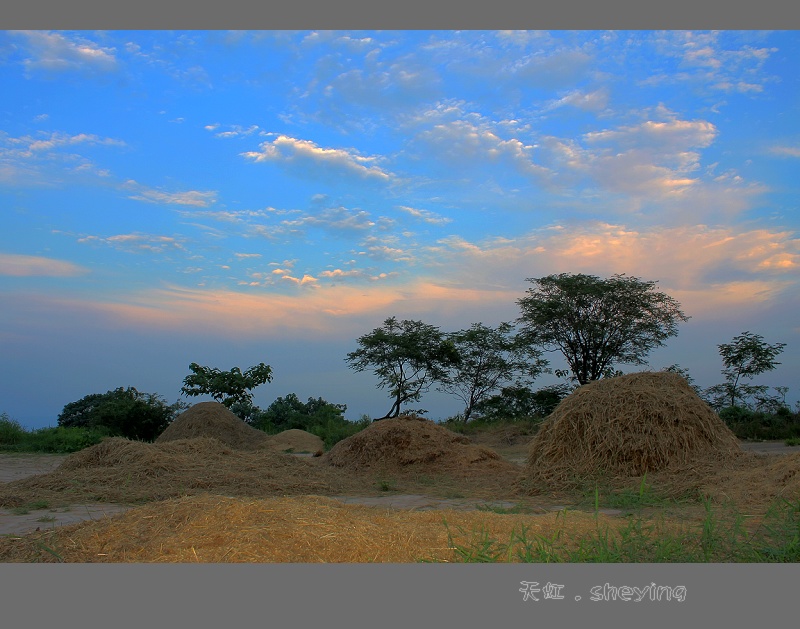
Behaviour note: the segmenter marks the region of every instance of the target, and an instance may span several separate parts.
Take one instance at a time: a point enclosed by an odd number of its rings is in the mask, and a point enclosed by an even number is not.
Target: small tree
[[[784,349],[785,343],[768,344],[761,335],[747,331],[735,337],[730,343],[717,345],[724,365],[722,373],[725,377],[726,382],[713,386],[706,390],[711,399],[711,404],[717,408],[738,406],[737,402],[748,408],[748,398],[755,397],[760,405],[765,405],[765,397],[768,386],[747,384],[742,380],[750,380],[755,376],[774,369],[780,364],[775,359]]]
[[[397,320],[394,316],[385,320],[382,326],[358,338],[359,349],[348,354],[346,360],[351,368],[360,372],[372,366],[379,379],[378,388],[388,387],[393,403],[387,414],[375,420],[397,417],[403,404],[419,400],[434,382],[446,380],[450,366],[458,361],[458,355],[451,341],[447,340],[438,327],[415,320]]]
[[[440,390],[455,395],[466,404],[461,418],[464,423],[468,422],[476,405],[487,398],[492,392],[508,384],[515,378],[531,382],[545,369],[547,364],[533,348],[520,344],[513,334],[513,326],[509,323],[503,322],[496,328],[490,328],[481,323],[475,323],[468,329],[449,334],[448,338],[453,344],[459,358],[458,362],[451,366],[448,378],[441,383]]]
[[[223,404],[229,408],[235,404],[240,405],[252,405],[252,394],[250,390],[273,379],[271,367],[263,363],[247,369],[243,374],[239,368],[235,367],[229,371],[222,371],[216,368],[200,366],[196,363],[191,363],[189,367],[193,373],[185,378],[180,392],[188,396],[211,395],[214,400]]]
[[[681,310],[678,302],[664,293],[654,291],[656,282],[642,280],[621,273],[605,280],[592,275],[564,273],[526,280],[535,284],[518,303],[523,314],[518,320],[523,326],[523,333],[531,345],[541,347],[548,351],[561,351],[577,382],[582,385],[614,372],[613,367],[616,363],[645,364],[645,357],[653,348],[663,345],[666,339],[677,334],[677,323],[689,319]]]

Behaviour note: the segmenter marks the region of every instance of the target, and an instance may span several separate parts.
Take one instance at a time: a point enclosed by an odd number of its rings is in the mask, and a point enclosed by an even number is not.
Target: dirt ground
[[[71,504],[52,508],[48,505],[30,505],[25,508],[15,509],[0,508],[0,535],[21,535],[34,531],[51,529],[87,520],[95,520],[121,513],[132,508],[128,505],[108,503]],[[419,511],[444,509],[473,510],[481,506],[512,508],[517,502],[500,500],[490,501],[461,496],[437,497],[414,493],[366,496],[354,496],[340,495],[331,497],[346,504],[358,504]],[[0,483],[6,483],[23,478],[49,472],[57,468],[67,456],[63,455],[6,454],[0,452]],[[494,449],[504,458],[520,466],[524,464],[528,449],[528,442],[524,438],[514,443],[503,442],[495,436],[475,441]],[[747,451],[764,454],[778,455],[800,451],[800,448],[787,446],[782,442],[741,442],[742,448]],[[541,504],[537,510],[543,514],[564,508],[557,504]],[[606,508],[603,513],[610,516],[619,515],[620,511]]]

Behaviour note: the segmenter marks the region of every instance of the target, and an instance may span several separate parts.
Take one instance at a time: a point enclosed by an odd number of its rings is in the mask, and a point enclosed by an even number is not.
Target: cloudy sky
[[[290,393],[348,405],[348,418],[383,415],[392,403],[372,374],[349,371],[345,358],[358,339],[390,317],[421,319],[446,331],[516,319],[529,278],[563,272],[624,273],[657,282],[691,317],[677,336],[649,356],[653,370],[678,362],[704,387],[721,382],[718,347],[746,329],[787,346],[778,369],[757,381],[790,388],[789,401],[800,398],[799,184],[800,146],[799,32],[570,31],[389,31],[375,32],[33,31],[0,34],[0,409],[29,427],[52,425],[65,403],[126,385],[176,401],[190,361],[226,369],[268,363],[276,378],[255,391],[260,407]],[[435,419],[461,411],[457,398],[431,393],[421,403]],[[554,369],[565,366],[558,355],[549,355]]]

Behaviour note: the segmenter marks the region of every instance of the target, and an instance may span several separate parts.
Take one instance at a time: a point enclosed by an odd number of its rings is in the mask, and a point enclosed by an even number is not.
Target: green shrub
[[[719,416],[738,438],[750,440],[785,440],[800,437],[800,415],[784,407],[773,413],[758,411],[739,406],[732,406],[719,410]]]
[[[72,453],[98,443],[110,435],[109,429],[102,427],[89,428],[75,427],[48,427],[29,431],[23,428],[17,421],[9,419],[7,414],[3,412],[0,416],[0,450],[16,452],[65,453]]]
[[[355,422],[347,420],[344,416],[346,405],[330,403],[321,398],[309,398],[306,403],[301,402],[295,394],[292,393],[283,398],[279,397],[265,410],[255,414],[251,413],[251,425],[270,434],[274,434],[291,429],[303,430],[319,436],[325,443],[326,448],[330,448],[337,442],[354,434],[369,425],[371,420],[367,417]]]
[[[0,416],[0,445],[13,445],[19,443],[25,436],[25,429],[15,420],[11,419],[7,413],[3,412]]]
[[[121,388],[102,394],[90,394],[79,400],[65,405],[57,420],[59,427],[92,429],[103,428],[112,436],[120,436],[135,440],[152,441],[162,433],[180,411],[187,407],[182,401],[169,406],[158,394],[141,393],[133,387]]]

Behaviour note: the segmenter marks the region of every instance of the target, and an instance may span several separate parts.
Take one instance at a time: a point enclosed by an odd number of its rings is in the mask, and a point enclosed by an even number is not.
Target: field
[[[465,438],[429,422],[411,419],[376,422],[360,445],[352,441],[323,454],[299,450],[284,441],[279,448],[249,443],[237,432],[238,448],[228,445],[230,424],[194,428],[217,437],[177,434],[174,439],[148,444],[115,438],[69,456],[0,455],[0,562],[281,562],[370,563],[509,561],[613,562],[798,561],[800,453],[779,444],[743,444],[741,456],[709,475],[685,473],[681,484],[657,474],[602,480],[566,491],[525,491],[523,479],[532,436],[512,425],[488,429]]]

